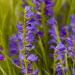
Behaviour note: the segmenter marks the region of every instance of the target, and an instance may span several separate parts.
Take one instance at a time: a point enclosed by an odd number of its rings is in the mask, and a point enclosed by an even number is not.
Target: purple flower
[[[9,54],[10,56],[16,54],[18,54],[18,47],[16,42],[10,41],[9,46]]]
[[[25,6],[25,11],[27,12],[31,10],[31,7],[29,6]]]
[[[20,64],[20,62],[18,58],[12,58],[13,63],[19,66]]]
[[[62,65],[59,63],[57,63],[56,69],[57,75],[63,75],[62,72]]]
[[[26,37],[26,41],[31,43],[34,42],[35,38],[33,34],[28,35]]]
[[[22,68],[20,72],[24,74],[26,73],[26,69],[24,68]]]
[[[64,72],[67,72],[68,71],[68,67],[64,67]]]
[[[51,44],[56,43],[56,40],[54,39],[52,39],[48,41],[48,44]]]
[[[32,63],[29,63],[27,68],[28,72],[28,73],[32,73],[32,69],[33,71],[32,67]]]
[[[75,24],[75,14],[72,14],[70,17],[71,22],[74,22]]]
[[[38,68],[35,68],[32,73],[32,75],[36,75],[38,72]]]
[[[35,14],[31,11],[29,11],[27,12],[25,17],[28,18],[29,18]]]
[[[72,29],[72,32],[75,33],[75,14],[72,14],[70,17],[70,22],[71,20],[70,25]]]
[[[57,56],[57,60],[59,60],[64,59],[64,55],[60,53],[61,54]]]
[[[24,60],[24,58],[25,58],[23,54],[19,54],[19,58],[20,60]]]
[[[55,32],[54,28],[50,28],[48,32],[50,33],[48,34],[55,34]]]
[[[50,45],[49,49],[55,49],[55,46],[54,45]]]
[[[49,24],[52,25],[56,25],[56,19],[53,17],[47,20],[48,25]]]
[[[27,44],[26,46],[26,50],[31,50],[35,48],[35,46],[31,44]]]
[[[22,31],[23,28],[21,24],[18,23],[17,26],[18,31]]]
[[[66,34],[66,28],[63,26],[61,26],[60,31],[60,37],[63,38],[64,38],[64,37]]]
[[[68,45],[69,46],[73,46],[72,40],[69,36],[67,39],[66,37],[66,41]]]
[[[32,61],[37,61],[38,60],[38,56],[34,55],[35,54],[30,54],[27,58],[27,60]]]
[[[64,43],[63,45],[60,41],[60,43],[58,43],[55,49],[57,51],[62,51],[66,50],[66,47],[64,45]]]
[[[55,6],[54,5],[54,3],[50,0],[45,0],[45,3],[47,8]]]
[[[43,37],[44,33],[42,31],[38,31],[36,34],[36,36],[40,36]]]
[[[4,58],[5,58],[3,54],[0,54],[0,60],[4,60]]]

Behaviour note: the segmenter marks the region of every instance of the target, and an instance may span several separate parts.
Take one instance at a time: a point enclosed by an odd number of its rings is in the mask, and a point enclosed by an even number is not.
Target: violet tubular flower
[[[38,73],[38,68],[35,68],[32,73],[32,75],[37,75]]]
[[[12,58],[12,62],[17,65],[20,66],[20,62],[18,58]]]
[[[60,31],[60,38],[62,41],[65,40],[66,36],[67,32],[66,34],[66,30],[65,26],[61,26]]]
[[[75,34],[75,14],[72,14],[70,17],[70,25],[72,29],[73,34]]]
[[[27,59],[32,62],[34,61],[38,61],[38,56],[34,55],[35,54],[30,54]]]
[[[3,54],[0,54],[0,60],[4,60],[4,58],[5,58]]]
[[[56,19],[53,17],[51,17],[51,18],[47,20],[47,23],[51,25],[52,26],[56,25]]]
[[[57,63],[56,69],[57,75],[63,75],[62,70],[62,65],[59,63]]]

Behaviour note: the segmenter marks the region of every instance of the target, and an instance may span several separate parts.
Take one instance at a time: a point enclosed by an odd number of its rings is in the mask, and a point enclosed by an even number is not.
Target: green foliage
[[[16,71],[15,65],[14,67],[10,60],[8,56],[7,57],[8,53],[8,42],[9,36],[13,34],[15,31],[16,33],[16,29],[17,19],[18,19],[16,15],[17,15],[17,8],[19,7],[20,3],[20,1],[18,0],[0,0],[0,43],[3,47],[4,49],[2,53],[3,53],[5,57],[5,61],[0,61],[0,75],[14,75],[18,74],[18,70],[16,74],[15,70]]]

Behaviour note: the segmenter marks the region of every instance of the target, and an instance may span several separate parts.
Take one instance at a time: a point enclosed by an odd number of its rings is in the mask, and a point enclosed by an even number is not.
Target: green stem
[[[24,8],[24,18],[23,31],[23,50],[25,53],[25,57],[24,61],[26,70],[26,74],[24,75],[28,75],[27,69],[28,63],[26,56],[26,52],[25,47],[27,43],[25,38],[26,36],[26,23],[25,25],[26,21],[26,16],[25,18],[26,14],[26,10]]]
[[[6,73],[0,65],[0,70],[2,71],[3,75],[8,75]]]
[[[39,36],[39,40],[38,43],[41,49],[41,50],[43,57],[43,61],[45,62],[46,68],[47,70],[47,60],[44,47],[43,46],[41,38]]]

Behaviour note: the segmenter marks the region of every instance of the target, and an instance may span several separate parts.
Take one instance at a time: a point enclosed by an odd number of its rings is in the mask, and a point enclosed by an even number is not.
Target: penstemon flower
[[[60,9],[62,8],[62,10],[57,10],[56,15],[54,11],[55,11],[54,8],[57,7],[56,2],[55,0],[23,0],[22,2],[22,6],[23,10],[20,16],[22,17],[22,21],[18,21],[17,26],[16,24],[17,32],[13,34],[13,35],[9,37],[9,55],[13,63],[20,68],[20,73],[26,75],[72,75],[72,74],[74,75],[75,57],[75,14],[71,14],[70,19],[70,21],[68,25],[66,24],[65,19],[65,14],[63,14],[64,10],[66,12],[65,8],[66,9],[70,4],[69,4],[63,8],[63,3],[61,4],[62,6]],[[4,57],[1,53],[0,58],[1,61],[2,59],[3,61]],[[3,48],[0,45],[0,50],[1,52]],[[73,71],[69,71],[72,70],[69,68],[73,68]],[[69,63],[71,64],[69,67]],[[59,2],[57,3],[58,5],[59,3]],[[60,13],[57,12],[59,11]],[[63,15],[63,19],[62,17]]]

